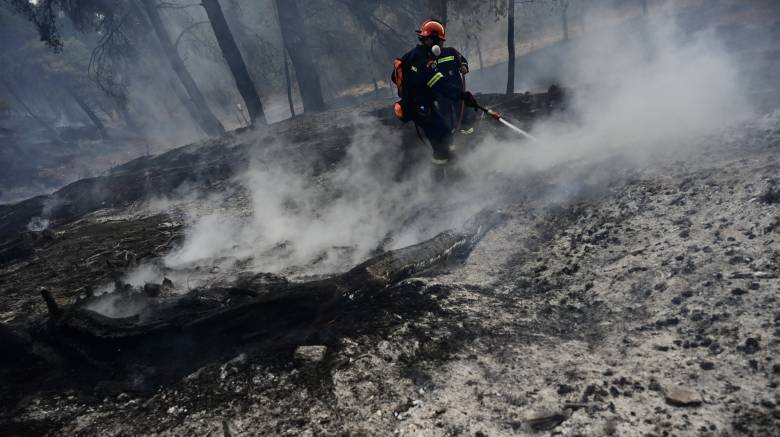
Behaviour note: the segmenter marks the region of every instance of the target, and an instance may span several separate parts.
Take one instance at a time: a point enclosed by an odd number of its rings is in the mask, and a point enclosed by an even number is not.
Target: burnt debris
[[[80,372],[83,378],[105,377],[110,374],[122,381],[133,368],[155,368],[156,381],[179,377],[207,363],[233,353],[238,347],[256,350],[291,350],[314,335],[332,344],[341,332],[361,330],[358,326],[337,326],[344,314],[358,309],[367,315],[378,311],[370,305],[377,294],[413,275],[463,259],[486,233],[504,219],[502,212],[486,210],[473,217],[461,229],[444,232],[427,241],[405,248],[387,252],[371,259],[340,275],[314,281],[295,283],[280,277],[241,278],[225,287],[197,289],[183,296],[159,292],[172,286],[167,279],[163,284],[147,284],[138,291],[122,283],[114,293],[79,300],[73,304],[60,307],[46,289],[40,291],[50,312],[27,332],[4,327],[3,346],[17,354],[48,362],[48,374],[66,373],[73,368],[91,368],[95,372]],[[119,299],[138,310],[134,313],[109,317],[94,310],[105,299]],[[16,361],[4,363],[2,371],[8,374],[18,373]],[[46,345],[47,356],[36,356],[36,344]]]

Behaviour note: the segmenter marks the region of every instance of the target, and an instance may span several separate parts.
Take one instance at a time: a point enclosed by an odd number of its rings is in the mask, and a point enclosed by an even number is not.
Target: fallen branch
[[[757,272],[735,272],[730,275],[730,279],[773,279],[778,278],[778,274],[773,272],[755,271]]]

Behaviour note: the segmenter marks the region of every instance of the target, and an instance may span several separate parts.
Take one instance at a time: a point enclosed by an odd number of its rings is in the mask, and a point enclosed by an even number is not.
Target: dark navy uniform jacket
[[[404,84],[401,97],[404,105],[404,110],[412,114],[412,118],[416,120],[433,110],[437,110],[436,106],[447,105],[460,101],[464,89],[463,80],[460,73],[460,65],[467,65],[465,58],[455,48],[443,47],[440,56],[435,59],[424,45],[419,45],[400,58],[403,64]]]

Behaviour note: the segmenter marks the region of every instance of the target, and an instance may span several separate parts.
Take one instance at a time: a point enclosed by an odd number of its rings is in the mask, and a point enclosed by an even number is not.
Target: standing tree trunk
[[[563,41],[569,41],[569,32],[567,14],[567,10],[569,5],[566,1],[562,6],[561,15],[563,35]]]
[[[343,3],[348,6],[350,12],[364,31],[365,35],[382,35],[382,39],[379,41],[382,47],[389,53],[403,53],[407,48],[408,40],[399,34],[396,30],[380,19],[378,19],[370,9],[373,2],[367,2],[364,0],[342,0]],[[382,25],[380,29],[379,23]]]
[[[508,0],[508,32],[507,36],[508,52],[508,73],[506,94],[514,94],[515,65],[515,57],[516,59],[515,50],[514,32],[515,10],[515,0]]]
[[[151,25],[157,36],[162,48],[174,71],[180,80],[186,91],[191,101],[191,105],[185,105],[199,125],[208,136],[215,136],[224,134],[225,130],[221,123],[211,111],[205,98],[192,77],[186,68],[186,66],[173,45],[169,36],[163,24],[157,8],[157,4],[155,0],[141,0],[146,11]]]
[[[440,21],[446,28],[447,14],[447,6],[448,0],[428,0],[428,4],[429,18],[435,19]]]
[[[379,88],[376,76],[376,71],[373,67],[376,63],[372,61],[372,67],[370,68],[371,74],[371,78],[373,83],[374,89],[374,94],[377,95],[379,90]],[[376,39],[376,35],[372,35],[371,39],[370,50],[372,60],[376,58],[375,45]]]
[[[325,107],[319,75],[312,55],[306,41],[306,30],[304,21],[299,9],[297,1],[293,0],[275,0],[284,46],[290,58],[294,68],[299,90],[303,101],[304,112],[312,112],[323,111]]]
[[[287,96],[291,118],[296,116],[295,112],[293,98],[292,89],[292,85],[289,68],[287,51],[283,48],[282,52],[284,59],[284,71],[286,83],[286,88]]]
[[[68,93],[85,113],[98,130],[100,134],[103,139],[108,139],[109,137],[106,130],[104,125],[84,99],[82,96],[80,96],[76,90],[69,86],[66,87]]]
[[[249,73],[243,58],[225,18],[218,0],[202,0],[202,5],[205,10],[220,48],[234,78],[238,90],[244,100],[251,124],[259,123],[264,125],[266,122],[262,104],[254,83]]]
[[[165,80],[169,85],[169,89],[173,91],[194,122],[196,127],[200,129],[209,136],[200,120],[199,112],[187,94],[181,79],[177,75],[176,80],[167,72],[161,72],[159,80]],[[140,1],[130,1],[128,4],[131,12],[142,26],[143,29],[151,33],[155,33],[148,15],[139,5]],[[167,59],[166,51],[163,48],[163,43],[155,35],[151,39],[157,41],[156,45],[149,41],[154,48],[150,47],[156,55],[160,54],[159,59]],[[175,112],[169,107],[169,100],[164,96],[160,94],[162,102],[169,116],[173,117]],[[168,66],[170,66],[175,75],[177,73],[172,69],[173,63],[168,61]],[[137,129],[128,124],[133,130]],[[132,124],[137,125],[133,120]],[[154,68],[160,68],[159,66]]]
[[[65,143],[57,131],[44,120],[35,114],[31,109],[24,101],[16,92],[13,88],[11,84],[4,80],[0,79],[12,97],[23,107],[26,112],[48,132],[52,135],[54,141],[61,144],[65,144]]]
[[[642,7],[643,13],[643,14],[647,14],[648,10],[648,7],[647,0],[641,0]]]
[[[480,41],[478,36],[475,36],[475,40],[480,70],[484,68],[483,58],[481,48]]]

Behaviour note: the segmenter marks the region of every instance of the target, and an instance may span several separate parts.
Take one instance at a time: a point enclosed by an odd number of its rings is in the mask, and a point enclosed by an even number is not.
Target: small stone
[[[699,364],[702,369],[705,370],[710,370],[714,369],[714,363],[708,361],[704,361]]]
[[[675,386],[665,389],[665,400],[670,405],[681,407],[692,407],[701,405],[702,401],[701,395],[693,389],[688,387]]]
[[[741,288],[735,288],[731,290],[731,294],[739,296],[740,295],[748,294],[747,293],[747,291]]]
[[[294,355],[295,360],[300,362],[309,363],[314,363],[322,361],[325,357],[327,350],[327,346],[317,345],[308,345],[306,346],[300,346],[295,350]]]
[[[758,338],[746,338],[744,345],[740,348],[743,353],[748,354],[753,354],[759,351],[761,348]]]

